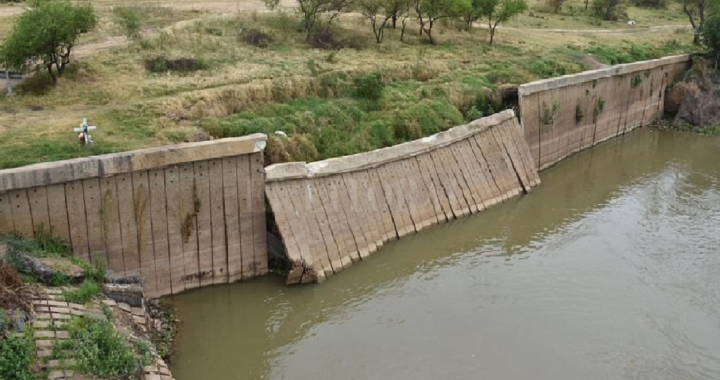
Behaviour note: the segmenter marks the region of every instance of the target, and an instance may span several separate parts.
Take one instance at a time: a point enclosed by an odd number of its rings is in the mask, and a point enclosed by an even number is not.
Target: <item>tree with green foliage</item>
[[[714,64],[714,67],[717,71],[718,65],[718,61],[720,61],[720,14],[714,13],[708,17],[703,26],[702,33],[702,42],[708,52],[709,58],[711,58]]]
[[[435,43],[432,33],[433,28],[436,22],[441,19],[459,17],[469,12],[472,6],[469,0],[416,0],[413,5],[417,19],[420,25],[419,34],[421,37],[423,34],[427,35],[431,43]]]
[[[704,26],[706,17],[706,10],[711,4],[711,0],[678,0],[693,29],[694,34],[693,39],[693,44],[700,44],[701,40],[701,32]]]
[[[592,5],[592,11],[594,16],[601,19],[611,21],[616,21],[626,14],[626,5],[624,0],[593,0]]]
[[[64,70],[70,62],[70,55],[80,36],[95,28],[97,24],[97,17],[92,5],[73,5],[70,1],[60,0],[37,0],[32,3],[31,7],[17,18],[13,31],[0,48],[0,61],[8,68],[23,71],[40,60],[55,83],[63,74]]]
[[[498,25],[509,20],[518,15],[526,11],[528,7],[526,0],[478,0],[477,4],[479,15],[488,21],[488,27],[490,31],[490,37],[489,44],[492,45],[494,41],[494,36]]]

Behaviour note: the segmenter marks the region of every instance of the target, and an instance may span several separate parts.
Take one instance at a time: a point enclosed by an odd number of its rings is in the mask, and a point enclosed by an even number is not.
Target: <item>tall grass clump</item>
[[[35,374],[33,371],[33,364],[35,356],[35,346],[33,340],[29,333],[21,334],[12,333],[4,337],[0,336],[0,374],[3,380],[35,380]]]
[[[151,355],[147,344],[131,342],[115,330],[112,322],[106,319],[86,317],[74,317],[69,322],[67,326],[71,339],[59,341],[55,347],[55,357],[62,359],[64,355],[63,351],[71,351],[75,362],[72,369],[97,378],[116,379],[124,379],[135,378],[141,373],[142,367],[150,364]]]

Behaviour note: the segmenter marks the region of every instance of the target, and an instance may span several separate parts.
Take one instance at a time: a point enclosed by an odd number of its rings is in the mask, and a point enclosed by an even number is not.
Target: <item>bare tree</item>
[[[694,44],[700,44],[700,38],[701,32],[705,23],[705,15],[708,2],[707,0],[678,0],[683,7],[683,11],[687,16],[694,32],[693,41]]]

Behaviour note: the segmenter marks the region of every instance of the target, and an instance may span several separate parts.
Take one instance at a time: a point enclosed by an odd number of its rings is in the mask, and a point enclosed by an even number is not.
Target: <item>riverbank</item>
[[[73,257],[66,243],[49,235],[38,234],[36,239],[28,240],[16,235],[5,236],[0,268],[0,372],[5,380],[49,379],[81,379],[138,378],[146,380],[172,380],[172,376],[163,357],[168,357],[172,338],[167,332],[172,321],[166,321],[166,312],[158,312],[157,302],[146,303],[138,280],[132,276],[119,277],[105,271],[101,264],[91,265]]]

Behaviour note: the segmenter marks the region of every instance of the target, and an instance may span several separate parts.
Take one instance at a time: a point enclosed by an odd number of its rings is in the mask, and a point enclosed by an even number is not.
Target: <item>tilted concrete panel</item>
[[[320,282],[371,255],[387,242],[419,231],[432,225],[481,211],[492,205],[527,191],[540,184],[534,160],[513,111],[505,111],[426,138],[370,152],[310,163],[298,162],[272,165],[266,168],[266,194],[292,266],[286,282],[290,284]]]

